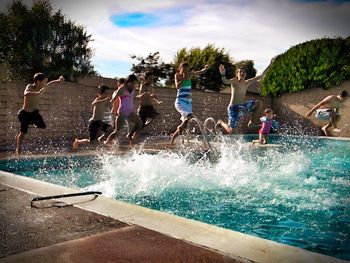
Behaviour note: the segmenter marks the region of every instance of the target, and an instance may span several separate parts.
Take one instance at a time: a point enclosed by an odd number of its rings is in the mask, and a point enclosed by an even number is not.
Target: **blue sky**
[[[88,33],[92,35],[94,40],[90,43],[94,51],[94,57],[92,61],[96,69],[102,76],[111,77],[120,77],[129,74],[132,63],[138,62],[131,59],[130,55],[145,56],[158,50],[163,62],[171,62],[179,48],[205,47],[209,43],[213,43],[216,47],[225,49],[235,61],[247,59],[252,59],[260,74],[268,64],[271,58],[285,51],[294,45],[312,39],[325,37],[350,36],[350,1],[339,1],[335,0],[321,1],[297,0],[203,0],[190,1],[184,0],[102,0],[93,2],[82,0],[55,0],[51,2],[55,10],[61,9],[63,13],[77,24],[84,25]],[[11,0],[1,0],[0,6],[2,10]],[[32,0],[21,0],[30,4]]]

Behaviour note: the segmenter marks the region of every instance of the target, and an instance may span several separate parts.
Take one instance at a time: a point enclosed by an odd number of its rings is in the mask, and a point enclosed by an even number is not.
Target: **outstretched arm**
[[[247,80],[246,79],[246,83],[250,84],[254,82],[261,81],[265,76],[272,64],[275,60],[276,57],[273,57],[270,62],[270,63],[266,69],[265,69],[261,75],[251,78]]]
[[[111,98],[107,97],[103,99],[97,98],[92,102],[92,106],[96,106],[95,105],[106,101],[110,99]]]
[[[226,72],[225,68],[223,64],[222,63],[219,67],[219,70],[222,78],[222,82],[227,85],[230,85],[234,83],[235,82],[235,78],[229,79],[227,79],[225,74]]]
[[[307,112],[305,116],[307,117],[311,116],[311,115],[314,111],[318,109],[322,106],[327,104],[328,103],[332,100],[334,96],[332,95],[331,95],[327,97],[317,104],[309,111]]]
[[[204,68],[201,70],[197,71],[193,71],[190,73],[194,76],[197,76],[203,74],[208,70],[209,66],[207,63]]]

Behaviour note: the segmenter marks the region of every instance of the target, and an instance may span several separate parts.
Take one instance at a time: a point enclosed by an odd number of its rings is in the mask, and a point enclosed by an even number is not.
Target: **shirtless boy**
[[[38,107],[39,107],[40,97],[49,86],[53,86],[59,84],[64,81],[63,76],[60,76],[59,79],[48,82],[48,78],[42,73],[36,73],[33,78],[34,83],[26,86],[24,93],[24,101],[22,109],[18,113],[18,118],[20,122],[20,130],[16,136],[16,156],[18,157],[21,153],[23,140],[25,136],[28,132],[28,128],[30,124],[34,125],[38,128],[45,129],[46,125],[42,117],[39,112]]]
[[[217,124],[223,127],[227,133],[231,134],[234,133],[238,125],[240,118],[249,112],[252,112],[252,115],[248,124],[248,128],[254,125],[258,125],[259,119],[259,114],[262,109],[262,102],[258,100],[250,100],[246,101],[245,97],[248,87],[254,82],[259,81],[263,78],[269,67],[264,70],[263,74],[247,80],[245,79],[246,73],[243,68],[238,68],[236,71],[236,76],[231,79],[227,79],[225,75],[226,71],[224,65],[220,65],[219,70],[221,74],[223,83],[228,85],[229,83],[231,86],[231,97],[229,105],[227,109],[228,116],[229,122],[227,123],[221,120],[218,120]],[[271,66],[272,60],[270,64]]]
[[[315,117],[319,120],[327,121],[328,123],[321,128],[327,137],[331,134],[327,130],[332,126],[333,126],[333,130],[334,132],[338,132],[341,130],[337,128],[337,125],[340,119],[340,114],[339,112],[340,108],[344,107],[344,106],[343,102],[349,97],[349,93],[345,90],[342,91],[342,92],[337,95],[332,95],[328,96],[325,98],[320,102],[314,106],[311,110],[306,113],[305,117],[310,117],[313,112],[316,111]]]

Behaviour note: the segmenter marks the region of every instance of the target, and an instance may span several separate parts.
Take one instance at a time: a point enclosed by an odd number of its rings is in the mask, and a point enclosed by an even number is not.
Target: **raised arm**
[[[253,82],[257,82],[262,80],[265,76],[272,64],[275,60],[275,57],[273,57],[270,62],[270,63],[267,68],[266,67],[262,74],[255,77],[251,78],[247,80],[246,81],[247,84],[251,84]]]
[[[36,96],[41,94],[42,93],[44,89],[40,89],[39,91],[35,91],[33,90],[33,86],[32,84],[28,84],[24,92],[24,96]]]
[[[203,74],[208,70],[209,66],[207,63],[204,68],[201,70],[197,71],[193,71],[190,73],[194,76],[197,76]]]
[[[123,87],[125,86],[121,87],[116,91],[114,92],[110,101],[111,102],[112,102],[117,98],[123,94],[125,87]]]
[[[235,78],[229,79],[227,79],[225,73],[226,75],[226,70],[223,64],[222,63],[219,67],[219,69],[221,76],[222,82],[227,85],[230,85],[234,83],[235,82]]]
[[[105,99],[101,99],[98,97],[92,102],[92,106],[96,106],[97,104],[102,103],[109,100],[109,97],[103,98]]]
[[[328,96],[320,102],[314,106],[311,110],[307,112],[305,116],[307,117],[311,116],[311,115],[314,111],[318,109],[322,106],[328,104],[334,97],[334,95],[329,95],[331,96]]]

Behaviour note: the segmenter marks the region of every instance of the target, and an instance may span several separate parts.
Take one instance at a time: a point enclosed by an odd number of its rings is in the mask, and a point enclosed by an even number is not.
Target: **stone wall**
[[[328,122],[322,122],[315,119],[314,114],[309,118],[304,117],[306,113],[316,104],[329,95],[336,95],[346,89],[350,95],[350,81],[345,81],[340,86],[325,90],[318,88],[310,89],[297,93],[285,94],[280,97],[275,97],[272,99],[274,108],[278,116],[279,120],[284,126],[285,132],[295,134],[320,135],[324,135],[320,128]],[[339,133],[333,133],[332,136],[343,137],[350,137],[350,97],[344,103],[344,107],[341,111],[341,117],[338,126],[341,130]]]
[[[112,79],[97,78],[81,80],[77,83],[67,82],[62,83],[59,87],[50,87],[41,97],[39,109],[47,125],[46,129],[31,128],[24,141],[23,148],[56,143],[64,143],[71,142],[75,137],[84,138],[88,137],[87,122],[91,115],[91,104],[97,93],[97,86],[102,82],[112,87],[115,87],[116,81]],[[0,150],[13,150],[15,146],[15,136],[19,129],[19,122],[17,118],[17,113],[22,106],[23,102],[23,92],[27,83],[19,82],[0,82]],[[179,116],[174,107],[174,103],[176,95],[176,90],[172,88],[156,88],[155,91],[159,99],[163,101],[161,105],[156,105],[157,111],[161,114],[153,123],[144,129],[143,133],[147,135],[168,134],[174,131],[180,122]],[[208,117],[212,117],[216,120],[220,118],[226,121],[227,117],[226,109],[230,99],[230,93],[218,93],[193,90],[193,111],[196,116],[203,121]],[[238,128],[239,132],[246,133],[257,132],[254,130],[248,130],[246,126],[247,120],[247,116],[241,123]],[[263,100],[266,107],[271,107],[271,100],[269,97],[263,98],[253,95],[248,95],[248,98],[258,98]],[[135,101],[135,107],[137,107],[137,101]]]

